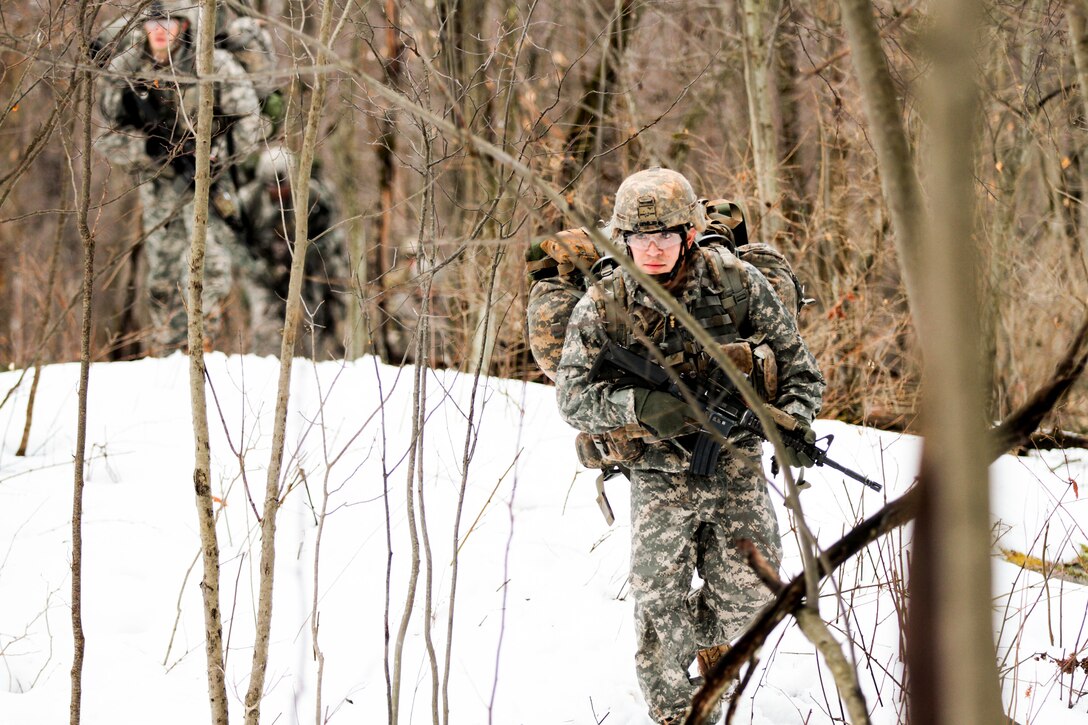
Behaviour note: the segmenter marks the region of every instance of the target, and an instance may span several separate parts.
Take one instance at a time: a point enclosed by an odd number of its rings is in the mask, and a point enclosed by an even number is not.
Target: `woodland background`
[[[428,380],[438,366],[473,372],[468,406],[446,406],[467,420],[460,494],[471,481],[480,374],[538,380],[524,337],[524,249],[542,234],[608,217],[611,193],[626,174],[657,163],[681,170],[707,197],[730,196],[746,205],[753,236],[787,252],[813,300],[800,324],[830,383],[821,415],[883,428],[918,428],[924,438],[916,485],[825,548],[807,527],[792,472],[785,468],[781,502],[795,521],[805,571],[775,588],[777,599],[736,642],[696,696],[690,722],[699,723],[781,618],[794,616],[830,663],[852,722],[868,721],[852,671],[818,616],[821,580],[879,538],[914,521],[909,544],[899,538],[896,556],[909,563],[905,650],[913,722],[988,725],[1002,718],[993,625],[994,512],[989,504],[989,464],[1001,453],[1024,445],[1057,400],[1055,427],[1084,430],[1083,386],[1066,395],[1088,362],[1088,326],[1083,326],[1088,232],[1082,209],[1088,171],[1082,152],[1088,79],[1088,6],[1085,1],[1012,3],[941,0],[898,5],[854,0],[805,4],[742,2],[501,3],[472,0],[237,4],[225,4],[264,17],[281,53],[277,78],[290,101],[285,140],[300,152],[303,179],[312,149],[338,198],[352,272],[341,330],[349,359],[371,352],[390,362],[412,361],[412,426],[403,491],[409,543],[388,543],[387,604],[394,568],[411,572],[399,640],[386,629],[386,659],[399,683],[399,652],[429,539],[424,507]],[[42,364],[80,359],[71,538],[73,645],[71,724],[78,725],[84,643],[81,617],[82,523],[90,363],[155,354],[145,346],[138,201],[131,182],[90,149],[98,129],[87,45],[103,24],[150,3],[4,1],[0,13],[0,363],[23,371],[0,405],[23,394],[25,371],[35,368],[18,458],[24,455]],[[264,496],[260,523],[260,578],[246,723],[256,725],[268,661],[277,513],[303,474],[287,451],[293,356],[299,326],[300,253],[292,271]],[[200,529],[207,671],[214,723],[227,723],[215,485],[209,399],[200,325],[189,328],[195,499]],[[198,143],[196,188],[207,191],[207,148]],[[241,334],[214,341],[225,353],[247,350]],[[211,33],[202,33],[197,58],[210,68]],[[389,722],[398,722],[398,685],[389,685]],[[383,467],[381,498],[388,503],[397,490]],[[371,415],[386,436],[385,398]],[[196,224],[191,249],[202,254],[203,230]],[[205,17],[224,3],[200,0]],[[1079,647],[1068,666],[1087,667]],[[198,278],[187,299],[199,306]],[[232,450],[244,479],[246,457]],[[1062,481],[1079,500],[1077,480]],[[452,542],[465,532],[455,520]]]
[[[321,175],[335,189],[355,275],[342,329],[349,358],[373,351],[389,362],[413,358],[421,311],[434,338],[425,353],[431,365],[467,368],[483,353],[491,374],[539,380],[524,339],[524,252],[531,240],[562,228],[609,217],[612,192],[625,175],[657,163],[685,172],[702,196],[735,198],[745,205],[753,235],[786,251],[813,301],[802,316],[803,332],[829,380],[824,416],[909,429],[917,407],[919,365],[872,145],[837,2],[539,2],[535,0],[390,1],[335,5],[339,21],[317,151]],[[1076,81],[1076,36],[1061,2],[1028,1],[986,3],[977,40],[980,102],[975,179],[983,304],[994,312],[983,333],[993,365],[991,420],[1005,415],[1045,376],[1085,306],[1087,226],[1083,217],[1085,106]],[[91,69],[78,52],[77,3],[4,0],[0,19],[0,363],[18,368],[79,357],[81,243],[76,221],[82,107],[73,95],[77,73]],[[145,354],[138,200],[129,179],[94,154],[89,228],[98,245],[92,359],[125,359]],[[925,141],[916,82],[929,68],[922,37],[930,21],[925,2],[875,2],[872,8],[911,141]],[[307,2],[255,0],[250,11],[265,16],[281,53],[279,79],[290,100],[286,143],[299,147],[305,98],[313,80],[317,15]],[[464,142],[466,133],[491,143],[560,192],[579,214],[566,218],[532,185]],[[95,29],[141,3],[89,3]],[[1074,391],[1057,425],[1083,430],[1084,396]],[[461,134],[449,133],[404,109],[396,97],[454,125]],[[245,351],[244,339],[218,340],[225,351]]]

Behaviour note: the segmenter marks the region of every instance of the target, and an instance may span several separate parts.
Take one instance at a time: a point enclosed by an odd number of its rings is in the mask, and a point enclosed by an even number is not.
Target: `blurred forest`
[[[823,416],[911,430],[918,402],[919,363],[873,150],[837,3],[686,0],[540,3],[535,0],[436,0],[357,3],[339,0],[327,110],[318,147],[318,172],[334,194],[353,278],[342,281],[345,314],[336,326],[349,357],[375,352],[387,361],[411,360],[542,381],[524,339],[525,251],[533,238],[609,216],[612,193],[626,174],[656,164],[687,174],[701,196],[734,198],[746,207],[751,235],[779,247],[791,260],[812,302],[801,315],[802,330],[829,380]],[[1069,17],[1060,2],[988,2],[979,47],[981,93],[976,181],[984,304],[995,313],[987,335],[994,376],[990,417],[1002,418],[1045,378],[1085,312],[1088,228],[1082,209],[1088,166],[1083,156],[1086,105],[1076,78],[1088,60],[1084,21]],[[79,50],[103,26],[149,5],[144,2],[3,1],[0,14],[0,365],[18,368],[79,359],[82,244],[76,220],[86,106],[79,101],[79,80],[86,71],[100,72]],[[88,226],[97,246],[93,359],[114,361],[148,354],[139,203],[131,178],[94,153]],[[317,51],[315,10],[307,0],[253,0],[220,9],[262,19],[277,45],[276,79],[289,101],[284,142],[297,149]],[[872,7],[914,144],[928,133],[915,112],[926,63],[921,35],[930,21],[926,2],[875,2]],[[1088,430],[1082,386],[1053,423],[1063,429]],[[492,154],[479,154],[477,141],[489,144],[534,173],[533,185]],[[578,214],[565,218],[540,191],[543,182],[558,190]],[[245,338],[226,336],[215,347],[244,353]]]

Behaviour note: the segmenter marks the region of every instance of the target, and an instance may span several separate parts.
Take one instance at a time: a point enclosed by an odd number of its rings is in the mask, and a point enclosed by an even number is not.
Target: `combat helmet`
[[[143,15],[143,20],[152,20],[172,18],[177,18],[187,20],[190,28],[195,27],[198,16],[198,7],[195,0],[153,0],[146,8]]]
[[[291,152],[282,145],[277,144],[269,146],[262,150],[258,159],[254,173],[254,178],[263,185],[281,184],[288,183],[293,165],[293,158]]]
[[[628,176],[621,184],[616,194],[611,226],[613,235],[618,237],[626,232],[654,232],[690,226],[701,232],[706,229],[707,221],[704,208],[699,202],[689,181],[681,173],[660,167],[653,167]]]
[[[199,0],[153,0],[144,11],[144,19],[149,20],[169,18],[179,18],[187,21],[189,32],[195,36],[199,18]],[[225,12],[221,9],[216,15],[216,34],[220,35],[225,25]]]

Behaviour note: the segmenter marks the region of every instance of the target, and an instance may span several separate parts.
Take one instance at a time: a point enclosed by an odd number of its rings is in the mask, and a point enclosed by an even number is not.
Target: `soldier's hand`
[[[150,133],[145,142],[145,151],[151,158],[161,162],[165,160],[170,151],[170,145],[168,139],[154,133]]]
[[[786,465],[795,468],[805,468],[814,466],[815,462],[811,457],[804,452],[787,446],[785,448],[785,454],[784,458]],[[797,426],[794,431],[797,436],[803,439],[806,444],[811,445],[815,443],[816,435],[810,425],[804,420],[800,418],[796,418]]]
[[[179,176],[192,183],[195,178],[195,156],[185,153],[179,153],[171,158],[171,165]]]
[[[121,125],[143,130],[153,125],[155,120],[149,116],[148,101],[140,97],[132,85],[126,83],[121,89],[121,98],[122,116],[120,120]]]
[[[639,423],[660,438],[667,438],[680,434],[692,421],[691,412],[687,403],[664,392],[647,390],[643,388],[634,388],[634,409]]]

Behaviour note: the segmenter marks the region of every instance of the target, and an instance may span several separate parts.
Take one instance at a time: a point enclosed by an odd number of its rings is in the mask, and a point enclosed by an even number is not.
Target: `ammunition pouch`
[[[767,402],[772,402],[776,399],[778,390],[778,378],[776,357],[771,347],[760,338],[756,338],[721,344],[721,350],[745,377],[747,377],[761,398]]]
[[[575,439],[576,452],[580,463],[587,468],[602,469],[636,460],[641,457],[645,449],[645,444],[640,436],[641,430],[629,431],[626,427],[601,434],[591,434],[580,432]]]

